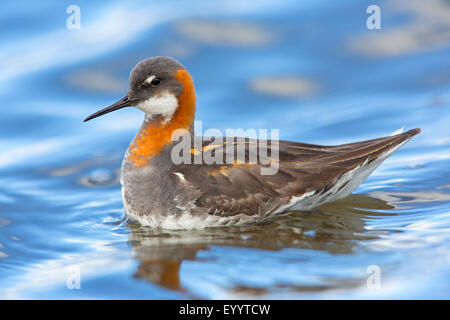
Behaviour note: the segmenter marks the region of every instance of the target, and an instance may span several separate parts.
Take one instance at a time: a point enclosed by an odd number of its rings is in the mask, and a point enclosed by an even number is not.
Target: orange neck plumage
[[[150,158],[161,153],[164,147],[172,142],[172,135],[175,130],[180,129],[190,130],[195,116],[195,91],[193,81],[191,77],[187,71],[183,69],[179,69],[175,74],[175,78],[179,81],[183,83],[183,92],[178,98],[179,106],[169,123],[163,123],[160,121],[150,122],[142,129],[136,137],[134,142],[130,143],[130,149],[129,158],[135,167],[145,167]]]

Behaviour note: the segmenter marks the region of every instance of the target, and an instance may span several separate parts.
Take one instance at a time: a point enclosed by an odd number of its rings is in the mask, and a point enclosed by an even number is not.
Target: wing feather
[[[213,215],[230,216],[241,214],[250,215],[258,214],[264,216],[270,214],[288,203],[293,196],[297,197],[311,191],[324,192],[332,188],[337,179],[347,172],[359,166],[372,161],[399,144],[409,139],[420,131],[416,129],[398,135],[337,146],[324,146],[284,141],[280,141],[277,148],[268,143],[268,147],[274,152],[279,151],[279,171],[274,175],[261,175],[261,163],[245,164],[180,165],[177,171],[182,172],[189,184],[199,190],[200,195],[196,202],[196,207],[203,208]],[[205,143],[203,149],[214,154],[223,154],[224,162],[229,152],[234,152],[244,144],[246,161],[249,161],[249,147],[258,141],[246,139],[242,141],[234,140],[232,149],[227,142],[218,145],[213,142]]]

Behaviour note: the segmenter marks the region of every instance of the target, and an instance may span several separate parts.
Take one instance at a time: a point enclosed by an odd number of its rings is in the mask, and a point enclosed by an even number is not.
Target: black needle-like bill
[[[115,103],[101,110],[94,113],[86,118],[83,122],[85,122],[103,115],[120,109],[126,107],[131,106],[132,102],[129,100],[128,96],[125,96],[125,97],[121,99]]]

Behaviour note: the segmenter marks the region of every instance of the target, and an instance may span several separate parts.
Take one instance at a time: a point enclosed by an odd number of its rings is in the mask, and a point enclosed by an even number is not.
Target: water
[[[0,102],[3,107],[0,128],[0,298],[149,298],[450,298],[450,226],[450,3],[446,1],[393,1],[381,3],[382,31],[366,29],[366,1],[323,1],[184,2],[180,1],[97,4],[77,0],[81,10],[81,30],[66,29],[67,4],[55,1],[41,5],[17,1],[3,5],[0,21]],[[421,127],[423,132],[394,154],[347,199],[307,212],[300,212],[259,225],[236,228],[168,232],[153,230],[125,221],[120,195],[119,170],[123,154],[143,118],[139,110],[122,110],[83,125],[84,117],[124,96],[129,71],[138,60],[157,55],[171,55],[183,62],[195,78],[198,98],[197,120],[203,120],[203,128],[280,128],[281,139],[323,144],[336,144],[388,135],[397,130]],[[373,270],[380,271],[380,288],[370,281]],[[80,290],[73,289],[80,274]]]

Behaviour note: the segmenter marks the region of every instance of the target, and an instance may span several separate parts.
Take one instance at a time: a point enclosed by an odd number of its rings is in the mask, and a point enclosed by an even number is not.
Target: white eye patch
[[[143,111],[148,115],[152,117],[153,116],[160,115],[164,117],[166,121],[170,120],[170,119],[175,112],[178,107],[178,101],[176,97],[172,94],[168,92],[164,92],[158,96],[154,96],[136,105],[136,107]]]
[[[156,78],[156,76],[152,75],[148,77],[144,82],[144,83],[151,84],[152,80]]]

